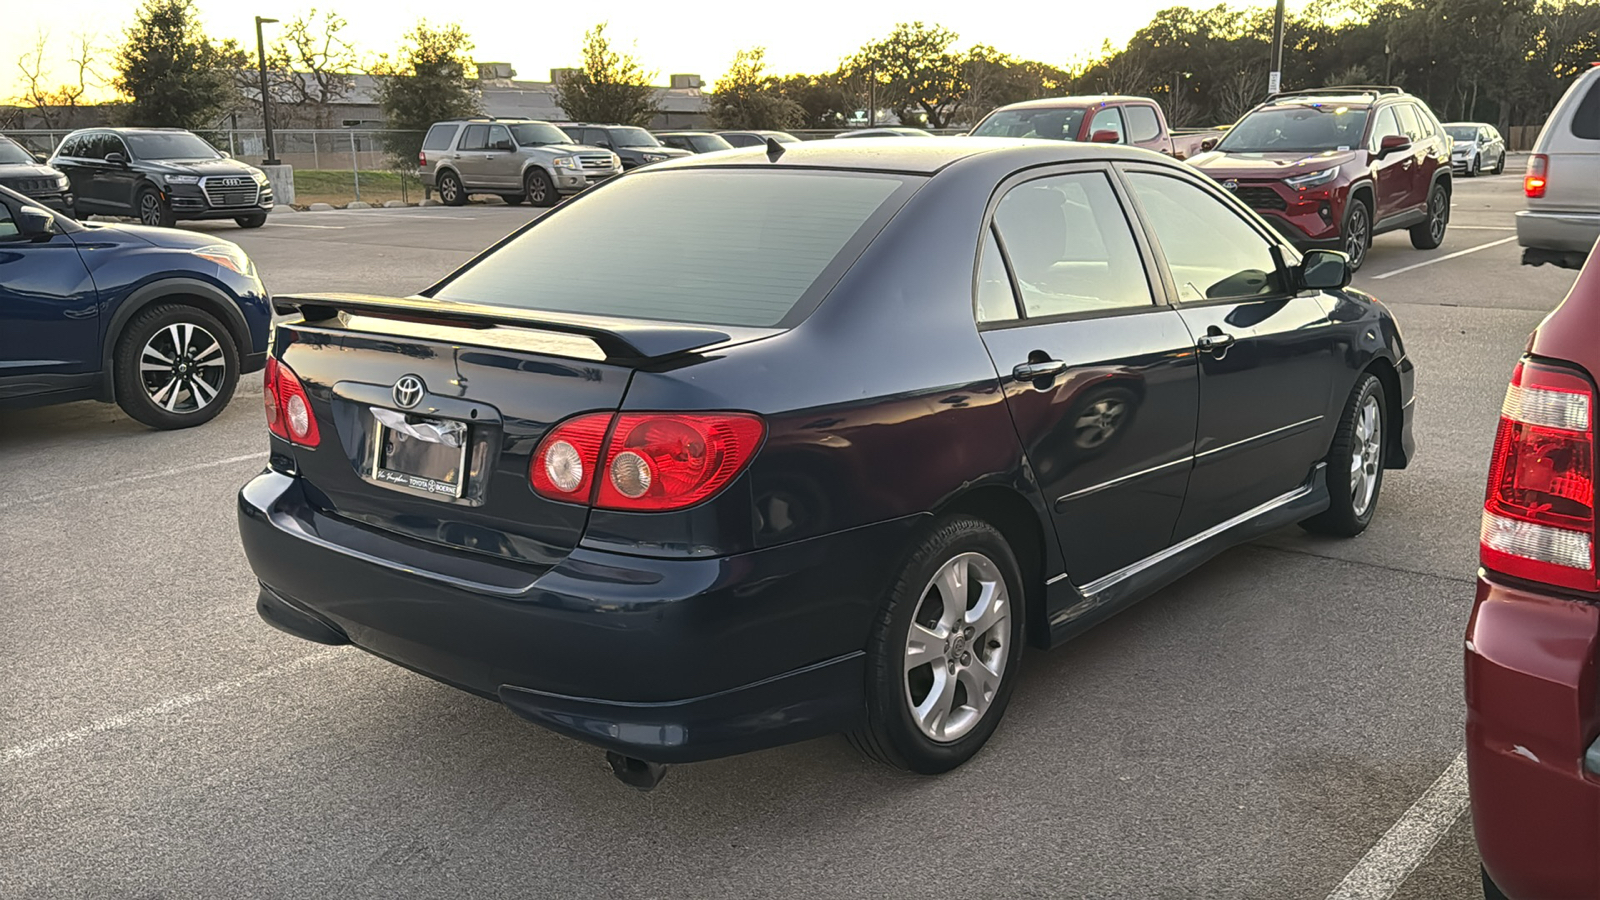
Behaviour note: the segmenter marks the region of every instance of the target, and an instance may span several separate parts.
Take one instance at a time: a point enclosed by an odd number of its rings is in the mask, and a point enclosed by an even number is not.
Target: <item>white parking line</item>
[[[82,485],[57,491],[37,494],[0,502],[0,511],[22,505],[90,491],[100,491],[110,487],[142,481],[167,477],[267,457],[267,453],[263,451],[155,472],[149,472],[101,482],[90,485]]]
[[[1513,236],[1458,251],[1378,275],[1374,276],[1375,280],[1380,280],[1466,255],[1497,246],[1516,240]]]
[[[1515,226],[1470,225],[1452,223],[1449,228],[1455,230],[1480,230],[1503,231],[1515,231]]]
[[[278,222],[271,222],[265,227],[283,227],[328,230],[342,230],[347,226],[329,225],[319,225],[301,224]]]
[[[1364,856],[1357,865],[1328,896],[1327,900],[1389,900],[1407,878],[1422,862],[1441,838],[1452,828],[1468,804],[1465,755],[1462,751],[1438,778]]]
[[[43,753],[75,744],[95,735],[119,729],[174,712],[238,690],[260,681],[323,664],[346,654],[348,647],[325,649],[236,678],[216,683],[194,692],[168,698],[137,710],[100,720],[79,728],[54,734],[25,743],[7,747],[0,755],[0,763],[15,763]]]

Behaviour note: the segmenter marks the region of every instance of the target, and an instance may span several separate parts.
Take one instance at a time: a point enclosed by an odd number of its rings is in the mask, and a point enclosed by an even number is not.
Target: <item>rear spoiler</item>
[[[658,359],[734,341],[776,333],[776,329],[728,328],[593,316],[439,300],[421,297],[400,298],[344,293],[275,297],[274,308],[280,314],[300,313],[308,323],[331,319],[341,312],[370,316],[428,322],[475,328],[510,326],[584,336],[594,341],[609,360],[632,361]]]

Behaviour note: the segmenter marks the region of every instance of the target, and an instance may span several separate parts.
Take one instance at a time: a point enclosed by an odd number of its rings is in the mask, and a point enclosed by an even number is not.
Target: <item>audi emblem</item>
[[[414,408],[420,402],[425,389],[423,381],[417,376],[408,374],[397,380],[392,390],[392,396],[397,406],[406,409]]]
[[[245,182],[242,178],[231,177],[219,179],[219,184],[226,187],[242,186]]]

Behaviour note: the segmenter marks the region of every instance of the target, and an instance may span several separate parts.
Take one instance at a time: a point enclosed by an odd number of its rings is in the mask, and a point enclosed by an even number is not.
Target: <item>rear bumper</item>
[[[298,478],[268,470],[239,492],[241,543],[263,587],[257,608],[271,625],[311,641],[351,644],[446,683],[497,700],[525,719],[578,739],[652,762],[684,762],[726,756],[854,728],[863,713],[863,647],[888,572],[882,561],[903,546],[917,517],[722,559],[655,559],[577,549],[552,568],[542,569],[402,538],[319,513],[307,503]]]
[[[1474,829],[1485,870],[1512,900],[1600,897],[1600,776],[1584,764],[1598,733],[1596,652],[1600,650],[1600,606],[1550,596],[1499,583],[1480,573],[1475,606],[1466,639],[1467,759]]]
[[[1522,210],[1515,213],[1518,242],[1521,247],[1561,252],[1575,252],[1587,254],[1600,238],[1600,212]]]

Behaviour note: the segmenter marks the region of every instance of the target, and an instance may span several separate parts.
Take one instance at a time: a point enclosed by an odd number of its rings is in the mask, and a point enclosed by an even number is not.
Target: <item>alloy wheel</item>
[[[937,742],[950,743],[968,734],[980,722],[997,696],[1009,649],[1011,606],[1008,589],[998,566],[982,553],[968,552],[956,556],[938,568],[924,590],[913,614],[905,649],[905,698],[914,723],[923,735]]]
[[[158,330],[147,342],[139,354],[139,370],[144,389],[151,402],[165,411],[179,414],[196,412],[210,404],[220,393],[227,375],[227,364],[221,343],[206,329],[196,324],[179,322]]]
[[[1366,514],[1376,494],[1382,461],[1382,419],[1377,395],[1368,395],[1363,402],[1356,419],[1350,474],[1351,495],[1353,511],[1358,517]]]
[[[532,175],[528,180],[526,192],[530,203],[534,205],[543,205],[547,198],[547,187],[545,179]]]
[[[1436,188],[1431,197],[1429,207],[1429,230],[1432,238],[1436,244],[1442,241],[1445,232],[1447,219],[1448,196],[1442,189]]]
[[[147,226],[159,227],[162,223],[163,215],[162,205],[159,197],[151,190],[143,194],[140,200],[139,216],[141,223]]]
[[[456,179],[451,175],[440,180],[439,191],[442,200],[447,204],[452,205],[456,203],[460,189]]]
[[[1357,200],[1350,213],[1345,240],[1345,251],[1350,260],[1351,269],[1359,268],[1365,256],[1370,238],[1368,217],[1365,206]]]

